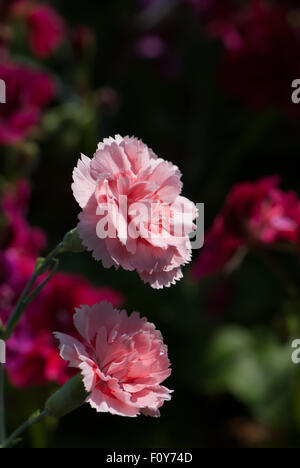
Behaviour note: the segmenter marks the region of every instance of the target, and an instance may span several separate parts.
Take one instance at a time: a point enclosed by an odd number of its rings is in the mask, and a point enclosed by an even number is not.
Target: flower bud
[[[45,405],[45,408],[50,415],[58,419],[75,410],[83,405],[88,395],[84,387],[81,374],[77,374],[77,375],[69,380],[55,393],[48,399]]]
[[[72,46],[76,57],[82,57],[92,51],[95,45],[95,36],[93,31],[89,28],[85,26],[78,26],[73,30],[72,39]]]
[[[69,252],[78,253],[84,252],[86,250],[82,243],[77,231],[77,227],[67,233],[64,238],[63,240],[62,247],[65,252]]]

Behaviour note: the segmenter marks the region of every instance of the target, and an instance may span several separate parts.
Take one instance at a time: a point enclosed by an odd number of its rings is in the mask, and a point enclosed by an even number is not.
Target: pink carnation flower
[[[73,173],[73,193],[83,211],[79,216],[78,231],[84,245],[92,252],[95,259],[101,260],[105,268],[113,267],[132,271],[136,270],[145,283],[149,283],[154,288],[161,288],[173,284],[182,277],[181,266],[191,261],[191,245],[188,235],[197,228],[193,222],[197,215],[195,204],[180,195],[182,187],[181,174],[178,168],[171,163],[159,158],[140,139],[116,136],[100,143],[92,160],[83,155]],[[106,221],[114,229],[103,236],[103,230],[99,235],[99,226],[104,226]],[[126,199],[126,212],[121,200]]]
[[[171,400],[170,390],[160,384],[171,374],[167,352],[167,348],[163,343],[161,334],[152,323],[147,322],[146,318],[140,318],[139,314],[135,312],[128,317],[125,310],[120,312],[107,303],[103,302],[90,307],[82,306],[77,312],[74,317],[75,326],[85,342],[83,343],[70,336],[60,333],[54,333],[59,340],[62,358],[70,362],[70,367],[79,368],[83,376],[83,380],[86,391],[90,394],[87,399],[91,406],[99,412],[109,412],[117,415],[134,417],[143,414],[157,417],[160,415],[159,410],[165,400]]]

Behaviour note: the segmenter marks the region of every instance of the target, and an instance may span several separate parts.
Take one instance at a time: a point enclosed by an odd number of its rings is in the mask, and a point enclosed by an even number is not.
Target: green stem
[[[37,287],[34,290],[29,296],[25,298],[23,302],[24,308],[25,309],[28,305],[38,294],[44,287],[49,281],[52,277],[53,275],[56,271],[58,267],[58,260],[54,258],[53,265],[49,274],[43,282]]]
[[[5,410],[4,400],[4,396],[5,378],[5,374],[4,365],[0,363],[0,445],[4,442],[5,438],[5,413],[4,408]]]
[[[72,252],[76,253],[83,252],[85,249],[81,242],[76,229],[74,229],[65,234],[63,241],[58,244],[56,248],[51,251],[46,258],[38,260],[34,271],[19,299],[4,329],[0,321],[0,338],[4,340],[8,340],[12,334],[28,304],[32,301],[48,282],[58,267],[58,260],[56,257],[60,254],[66,252]],[[45,409],[42,413],[38,412],[36,413],[18,429],[5,441],[5,417],[4,394],[4,385],[5,375],[4,368],[0,363],[0,448],[14,445],[19,434],[29,427],[35,424],[48,413]],[[36,288],[32,289],[38,277],[45,273],[47,270],[51,270],[48,275]]]
[[[45,410],[41,412],[39,411],[35,413],[17,429],[9,436],[7,440],[6,439],[1,447],[2,448],[8,448],[15,444],[14,443],[25,430],[32,426],[36,424],[49,413]]]
[[[62,243],[60,243],[44,260],[41,265],[36,268],[32,276],[28,282],[16,305],[12,314],[9,318],[3,333],[3,338],[6,340],[10,338],[24,311],[28,305],[41,290],[46,284],[49,281],[57,267],[58,263],[56,256],[61,253],[65,251]],[[40,285],[30,294],[29,294],[34,284],[39,276],[45,272],[49,268],[51,268],[51,272],[44,282]]]

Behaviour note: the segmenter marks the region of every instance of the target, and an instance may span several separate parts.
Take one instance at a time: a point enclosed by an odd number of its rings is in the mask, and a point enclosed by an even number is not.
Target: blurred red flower
[[[29,41],[34,54],[41,58],[46,58],[55,52],[62,44],[66,34],[66,25],[64,20],[60,14],[55,9],[49,5],[44,3],[36,3],[35,1],[25,0],[14,0],[10,7],[10,15],[21,18],[27,23],[29,36]]]
[[[47,57],[56,51],[61,45],[65,37],[66,31],[66,26],[64,20],[58,13],[58,12],[48,5],[44,4],[34,5],[28,10],[27,19],[29,30],[29,38],[31,46],[35,54],[40,57],[43,58]]]
[[[210,21],[207,29],[210,36],[221,38],[226,49],[222,61],[220,75],[224,88],[230,95],[243,101],[251,108],[259,110],[270,107],[280,108],[290,114],[298,113],[298,108],[291,102],[291,87],[292,81],[300,76],[300,25],[293,21],[294,15],[288,8],[288,4],[277,5],[268,1],[258,0],[254,0],[246,2],[243,7],[234,7],[227,9],[227,13],[218,14]]]
[[[15,185],[6,185],[3,189],[2,199],[0,201],[0,207],[3,218],[2,225],[2,230],[0,227],[0,250],[8,250],[10,249],[17,250],[22,254],[36,258],[46,246],[46,237],[42,230],[38,228],[30,226],[26,218],[30,193],[29,183],[25,179],[21,179]]]
[[[221,59],[220,76],[220,81],[225,91],[233,97],[245,103],[249,107],[255,110],[261,110],[267,108],[278,108],[293,116],[299,115],[299,108],[292,103],[291,96],[291,83],[300,76],[300,27],[298,5],[295,1],[278,2],[267,0],[252,0],[246,1],[230,0],[226,3],[215,0],[183,0],[191,4],[200,15],[205,31],[206,36],[210,38],[220,38],[225,46],[225,51]]]
[[[193,268],[193,277],[197,279],[222,270],[240,249],[253,245],[269,245],[279,242],[285,242],[295,244],[300,243],[300,201],[296,193],[291,191],[285,192],[278,188],[279,177],[267,177],[254,182],[244,182],[236,185],[229,194],[221,212],[216,218],[211,229],[207,233],[204,246]]]
[[[32,127],[38,123],[40,119],[42,109],[54,99],[55,91],[55,84],[53,80],[47,73],[24,65],[9,63],[2,63],[0,66],[0,77],[6,84],[6,104],[0,106],[0,143],[7,145],[14,144],[26,138]]]

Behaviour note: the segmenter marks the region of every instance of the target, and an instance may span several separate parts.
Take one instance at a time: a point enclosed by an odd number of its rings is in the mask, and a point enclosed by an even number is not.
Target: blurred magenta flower
[[[147,35],[138,40],[136,46],[137,53],[142,57],[148,59],[157,59],[162,57],[165,53],[167,49],[166,45],[162,39],[158,36],[154,35]]]
[[[14,184],[6,184],[2,187],[0,205],[1,211],[0,242],[0,318],[4,321],[11,312],[27,281],[33,272],[36,258],[40,253],[46,244],[46,237],[41,229],[30,226],[26,219],[30,190],[28,182],[23,179]]]
[[[0,265],[1,269],[0,278],[0,318],[3,323],[5,323],[15,304],[19,296],[24,288],[34,269],[35,263],[35,259],[32,257],[23,253],[16,249],[9,248],[5,250],[0,249]]]
[[[28,26],[29,40],[33,52],[40,58],[46,58],[54,53],[62,44],[66,34],[66,25],[64,20],[58,12],[52,7],[44,3],[36,3],[32,1],[23,1],[14,2],[12,9],[12,14],[24,18]]]
[[[270,107],[280,108],[290,114],[298,113],[298,107],[291,102],[291,82],[300,75],[300,26],[286,4],[275,4],[269,1],[253,0],[245,3],[230,2],[231,7],[224,9],[228,5],[223,1],[223,10],[215,6],[210,13],[210,20],[207,27],[208,37],[220,37],[226,49],[222,60],[220,78],[225,90],[234,97],[243,101],[250,107],[254,109],[262,109]]]
[[[55,95],[56,91],[56,87],[54,81],[47,73],[24,65],[9,63],[2,63],[0,66],[0,78],[6,82],[6,104],[0,106],[0,144],[11,145],[19,142],[26,138],[33,126],[39,123],[42,109],[51,102]]]
[[[172,41],[172,37],[162,33],[160,34],[146,34],[137,39],[134,44],[134,54],[145,60],[150,60],[154,62],[155,67],[160,74],[169,80],[170,79],[176,79],[180,71],[180,62],[177,55],[174,50],[175,49],[169,45]]]
[[[107,86],[99,89],[98,96],[98,100],[100,107],[101,111],[105,113],[112,114],[118,111],[118,110],[120,106],[120,96],[114,88]]]
[[[253,245],[270,245],[280,242],[296,244],[300,243],[300,201],[296,193],[291,191],[285,192],[278,188],[279,177],[262,178],[256,182],[244,182],[236,185],[231,191],[226,199],[224,207],[221,212],[216,218],[211,229],[207,233],[203,249],[193,267],[192,273],[195,279],[217,272],[223,269],[238,251],[242,248]]]
[[[29,28],[30,40],[33,51],[40,57],[47,57],[56,51],[62,43],[65,37],[66,29],[65,23],[62,17],[50,6],[41,4],[33,7],[29,14],[27,19]]]
[[[86,401],[99,412],[108,412],[122,416],[134,417],[141,414],[157,417],[160,415],[159,408],[167,401],[171,399],[170,390],[160,384],[169,376],[171,372],[167,349],[160,332],[154,326],[135,312],[128,316],[125,310],[120,311],[113,308],[111,304],[104,302],[91,306],[83,306],[77,311],[74,317],[74,325],[83,339],[80,341],[71,336],[56,332],[55,335],[60,342],[61,356],[74,368],[80,369],[86,391],[90,394]]]
[[[46,237],[42,230],[38,228],[30,226],[26,218],[30,193],[30,186],[26,179],[22,179],[12,185],[7,184],[3,189],[2,199],[0,201],[1,213],[3,217],[3,222],[0,231],[0,249],[5,250],[9,249],[18,250],[19,252],[28,256],[37,257],[46,245]]]
[[[83,155],[73,173],[73,193],[82,210],[79,216],[78,232],[84,244],[96,260],[101,260],[105,268],[116,267],[131,271],[136,270],[143,281],[158,289],[173,284],[182,277],[181,267],[191,260],[191,246],[188,234],[197,228],[193,222],[197,215],[195,204],[180,195],[182,189],[181,174],[178,168],[171,163],[159,158],[141,141],[135,138],[116,136],[116,139],[110,138],[99,144],[93,160]],[[98,226],[105,221],[107,214],[115,235],[98,235]],[[181,231],[175,233],[175,222],[183,213]],[[122,201],[126,197],[126,213],[123,213]],[[105,212],[99,214],[99,208]]]

